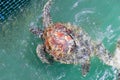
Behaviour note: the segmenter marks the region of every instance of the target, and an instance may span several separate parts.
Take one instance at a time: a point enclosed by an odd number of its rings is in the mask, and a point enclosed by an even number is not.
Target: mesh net
[[[9,17],[9,16],[14,14],[14,12],[18,11],[21,7],[25,6],[30,0],[0,0],[0,21],[3,21]]]

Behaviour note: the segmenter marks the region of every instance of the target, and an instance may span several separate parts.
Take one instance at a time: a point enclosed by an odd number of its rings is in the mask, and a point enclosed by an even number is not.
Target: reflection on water
[[[91,67],[90,71],[86,77],[82,76],[80,71],[81,71],[80,65],[68,65],[57,63],[56,62],[51,65],[43,64],[38,58],[35,51],[37,44],[42,43],[40,39],[29,32],[29,25],[34,22],[35,26],[38,26],[42,28],[41,10],[42,12],[43,5],[47,0],[43,1],[39,0],[33,0],[35,1],[31,1],[30,5],[24,9],[19,14],[14,17],[10,17],[9,20],[0,25],[0,80],[34,80],[85,80],[116,80],[116,78],[117,70],[102,63],[99,59],[95,58],[91,58]],[[95,0],[90,1],[88,0],[58,0],[54,0],[54,4],[52,5],[51,14],[54,22],[59,22],[57,21],[64,22],[70,22],[76,25],[78,25],[82,27],[94,40],[98,40],[102,41],[106,45],[105,46],[109,51],[113,52],[115,47],[116,42],[119,37],[120,25],[120,8],[119,2],[115,2],[114,0],[107,1],[101,0],[100,2]]]

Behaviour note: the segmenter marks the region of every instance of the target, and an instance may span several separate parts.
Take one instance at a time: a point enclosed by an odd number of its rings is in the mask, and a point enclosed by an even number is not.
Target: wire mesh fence
[[[20,10],[23,6],[27,5],[30,0],[0,0],[0,21],[4,21],[6,19],[11,15],[15,14],[15,12],[19,11],[19,8]]]

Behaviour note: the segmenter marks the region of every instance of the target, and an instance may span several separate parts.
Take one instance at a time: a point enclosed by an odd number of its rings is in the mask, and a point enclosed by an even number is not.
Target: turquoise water
[[[95,57],[91,59],[91,66],[90,71],[86,77],[81,76],[81,70],[80,65],[69,65],[61,64],[56,62],[51,65],[45,64],[44,64],[40,61],[36,55],[36,51],[35,51],[37,44],[42,43],[38,38],[29,32],[29,25],[34,23],[35,25],[41,27],[42,29],[42,24],[41,13],[43,6],[47,0],[43,1],[39,0],[33,0],[25,9],[21,9],[22,12],[19,12],[18,15],[14,17],[10,17],[9,20],[1,24],[0,25],[0,80],[117,80],[117,71],[115,68],[105,65],[102,61]],[[53,3],[51,11],[51,15],[54,22],[59,22],[57,21],[64,22],[69,22],[73,24],[77,25],[81,27],[91,36],[93,40],[97,40],[102,41],[105,46],[110,52],[114,52],[115,46],[117,41],[120,37],[119,33],[120,29],[120,4],[119,6],[120,1],[118,0],[88,0],[54,0]]]

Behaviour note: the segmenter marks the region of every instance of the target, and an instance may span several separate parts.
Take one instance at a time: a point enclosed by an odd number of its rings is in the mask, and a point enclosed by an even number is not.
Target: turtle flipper
[[[35,34],[41,38],[41,37],[43,33],[43,31],[38,28],[30,28],[30,33],[31,31],[34,35]]]
[[[113,61],[112,65],[120,71],[120,40],[118,40],[116,47],[116,48],[113,58],[112,63]]]
[[[113,64],[116,69],[117,67],[118,71],[117,80],[120,80],[120,40],[118,40],[116,47],[116,49],[114,54],[115,54],[113,58],[113,63],[115,64]]]
[[[43,21],[43,26],[46,27],[48,27],[51,23],[52,25],[52,19],[50,17],[50,11],[52,0],[48,0],[48,1],[45,5],[43,9],[43,15],[42,13]]]
[[[116,46],[116,50],[119,50],[120,52],[120,40],[118,40]]]
[[[95,50],[96,48],[96,55],[102,60],[104,60],[102,61],[108,65],[112,66],[120,70],[120,40],[118,40],[115,52],[114,51],[114,56],[110,54],[112,53],[109,53],[109,51],[105,49],[104,45],[100,43],[101,44],[97,44]]]
[[[115,49],[114,58],[116,58],[117,62],[118,62],[119,66],[120,67],[120,40],[119,39],[116,46],[116,50]],[[120,68],[119,69],[120,69]]]
[[[87,61],[86,62],[81,64],[81,66],[82,70],[81,68],[82,74],[84,76],[86,76],[90,69],[90,63],[91,62]]]
[[[44,50],[44,46],[39,44],[36,49],[37,55],[42,62],[44,63],[48,63],[49,64],[50,63],[45,54],[46,54]]]

